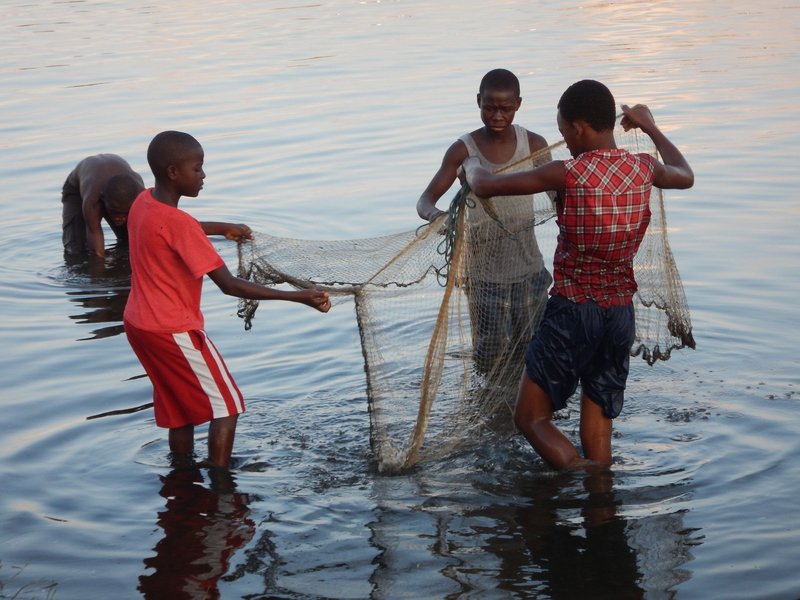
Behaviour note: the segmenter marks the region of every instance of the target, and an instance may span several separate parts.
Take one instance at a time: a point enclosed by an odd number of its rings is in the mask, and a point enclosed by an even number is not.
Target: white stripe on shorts
[[[222,358],[212,341],[208,337],[205,332],[201,330],[201,332],[207,343],[209,350],[217,365],[222,378],[226,385],[232,397],[237,410],[240,414],[244,409],[239,392],[236,387],[230,379],[228,371]]]
[[[174,333],[173,338],[185,357],[190,367],[197,377],[200,384],[207,396],[211,405],[213,418],[229,416],[229,410],[212,374],[200,350],[196,350],[188,332]],[[210,352],[220,370],[223,379],[238,409],[241,413],[242,408],[238,393],[229,378],[216,349],[204,332],[200,331],[204,338]]]

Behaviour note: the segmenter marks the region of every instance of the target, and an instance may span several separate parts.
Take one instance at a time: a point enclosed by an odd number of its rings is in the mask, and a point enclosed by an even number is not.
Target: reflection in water
[[[69,317],[79,323],[109,323],[109,325],[92,330],[92,335],[84,340],[104,338],[123,333],[124,329],[122,322],[123,311],[130,292],[130,279],[131,273],[127,245],[119,244],[108,249],[105,259],[85,256],[76,257],[66,254],[64,258],[68,271],[68,283],[83,289],[67,291],[70,301],[87,310]]]
[[[163,485],[159,494],[167,500],[165,510],[159,513],[157,523],[163,530],[164,536],[155,546],[155,556],[145,559],[144,563],[153,573],[140,576],[138,589],[147,599],[204,599],[219,598],[218,582],[228,571],[232,554],[251,539],[255,531],[255,525],[250,515],[248,494],[237,492],[233,476],[227,471],[209,470],[210,489],[204,486],[202,472],[196,467],[176,468],[161,479]]]
[[[389,492],[372,524],[372,544],[380,551],[371,580],[374,598],[391,598],[406,585],[409,571],[420,567],[408,563],[425,548],[431,561],[424,571],[437,571],[441,579],[421,582],[423,587],[414,587],[446,597],[479,593],[486,598],[619,598],[672,597],[677,595],[676,587],[692,575],[683,565],[692,560],[690,549],[702,542],[697,534],[683,525],[684,511],[631,518],[620,513],[639,502],[652,503],[651,490],[641,495],[635,490],[617,491],[614,473],[607,470],[587,474],[563,473],[517,481],[515,494],[497,493],[504,485],[493,482],[475,498],[452,498],[453,482],[434,484],[413,480],[416,492],[425,499],[413,514],[426,514],[427,522],[419,516],[409,522],[407,509],[399,511]],[[516,501],[509,505],[507,499],[516,496]],[[444,590],[444,578],[451,583]],[[407,517],[398,520],[398,511]]]
[[[553,598],[575,598],[584,597],[617,599],[672,595],[676,586],[689,578],[689,572],[681,567],[690,560],[688,532],[682,525],[682,512],[630,520],[618,514],[624,502],[614,488],[614,474],[610,471],[601,470],[585,474],[559,474],[551,478],[536,479],[528,491],[529,501],[509,511],[508,507],[497,507],[506,514],[497,520],[504,519],[509,526],[508,535],[520,537],[523,548],[510,551],[502,536],[490,538],[489,549],[501,558],[500,587],[510,590],[534,590]],[[625,503],[636,502],[634,496]]]
[[[531,491],[530,501],[512,511],[512,534],[520,535],[523,551],[507,552],[507,545],[493,543],[491,547],[501,559],[501,587],[511,590],[518,589],[521,583],[520,573],[529,573],[531,587],[554,598],[580,597],[643,598],[642,575],[634,549],[628,543],[625,520],[616,516],[618,503],[613,492],[611,472],[605,471],[582,476],[583,494],[575,488],[575,478],[568,474],[541,480]]]

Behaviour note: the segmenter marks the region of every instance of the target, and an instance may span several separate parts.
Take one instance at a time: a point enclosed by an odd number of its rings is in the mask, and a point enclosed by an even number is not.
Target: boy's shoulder
[[[523,130],[527,133],[530,150],[533,152],[544,148],[548,146],[546,139],[542,136],[530,130],[523,128]]]
[[[611,148],[604,147],[587,150],[563,162],[565,171],[574,175],[592,173],[606,172],[610,170],[621,174],[623,173],[641,183],[644,180],[652,180],[658,161],[653,155],[647,152],[633,152],[624,148]]]
[[[131,207],[131,214],[136,214],[141,213],[143,217],[150,218],[154,218],[160,221],[172,223],[189,223],[197,221],[189,213],[176,206],[172,206],[157,200],[153,194],[153,188],[146,188],[136,198]]]
[[[143,191],[136,199],[131,207],[128,217],[129,231],[136,231],[138,235],[145,237],[151,241],[160,240],[170,245],[180,239],[182,244],[194,243],[199,239],[207,239],[199,221],[189,213],[180,208],[163,203],[154,198],[150,189]]]

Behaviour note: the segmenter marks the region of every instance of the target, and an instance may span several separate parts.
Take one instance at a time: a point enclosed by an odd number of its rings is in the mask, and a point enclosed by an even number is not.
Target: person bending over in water
[[[105,153],[86,157],[70,172],[62,188],[62,239],[65,255],[72,258],[86,254],[97,257],[105,257],[105,240],[101,221],[105,220],[120,242],[126,243],[128,239],[126,221],[133,201],[145,188],[142,177],[133,170],[127,161],[116,154]],[[200,224],[207,235],[222,235],[229,239],[239,241],[251,238],[250,228],[243,224],[216,222],[205,222]]]

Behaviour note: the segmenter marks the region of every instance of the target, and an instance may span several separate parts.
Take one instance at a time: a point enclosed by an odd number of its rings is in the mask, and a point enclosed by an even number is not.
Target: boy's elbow
[[[478,197],[483,198],[489,197],[485,186],[481,184],[476,184],[470,186],[471,191]]]
[[[470,190],[477,196],[483,198],[487,198],[493,195],[492,187],[485,177],[478,175],[471,179],[473,180],[470,183]]]
[[[241,293],[236,289],[236,287],[229,284],[224,285],[219,288],[225,295],[235,297],[240,297]]]
[[[680,185],[676,186],[679,189],[688,189],[694,186],[694,173],[690,168],[685,174],[684,172]]]
[[[429,212],[433,209],[435,205],[427,196],[423,195],[418,200],[416,205],[416,209],[419,217],[427,221]]]
[[[693,187],[694,183],[694,175],[691,168],[677,170],[673,169],[665,172],[663,176],[659,177],[654,180],[654,185],[662,189],[687,189]]]
[[[241,292],[238,279],[232,276],[228,277],[222,276],[212,277],[212,279],[222,293],[229,296],[240,296]]]

